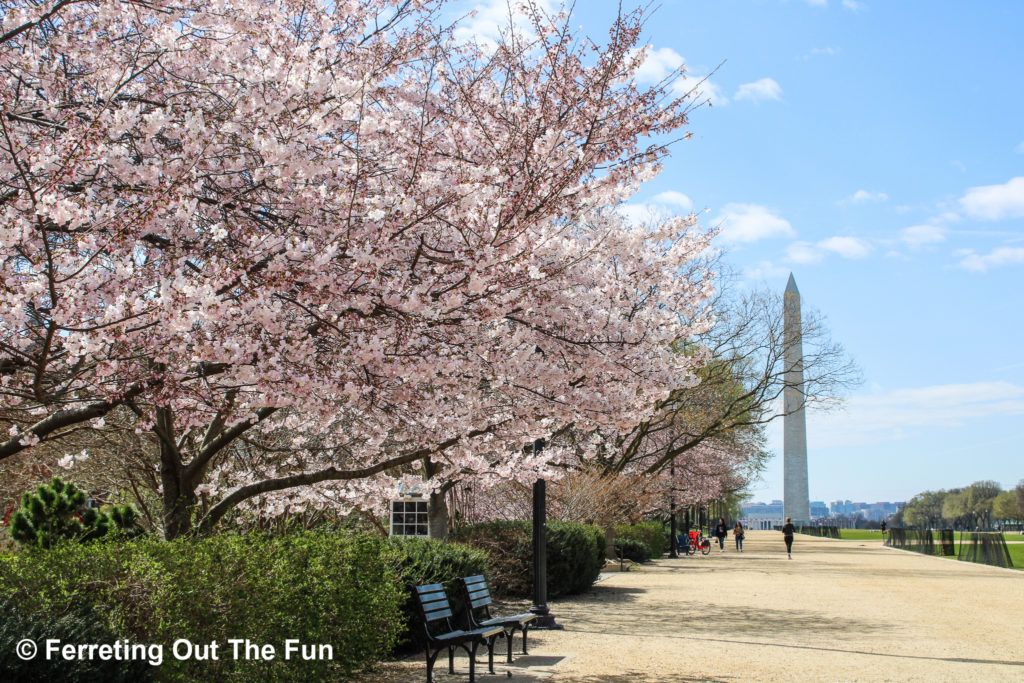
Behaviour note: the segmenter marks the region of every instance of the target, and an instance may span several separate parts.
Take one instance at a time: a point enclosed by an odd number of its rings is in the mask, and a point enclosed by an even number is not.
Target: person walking
[[[718,540],[720,547],[720,551],[724,553],[724,541],[728,533],[728,528],[725,523],[724,518],[720,518],[714,532],[715,535]]]
[[[791,518],[787,517],[786,522],[782,529],[786,546],[788,559],[792,559],[791,553],[795,530],[794,526],[791,522]]]
[[[744,529],[741,523],[737,521],[733,531],[736,545],[737,552],[742,552],[742,548],[744,535]]]

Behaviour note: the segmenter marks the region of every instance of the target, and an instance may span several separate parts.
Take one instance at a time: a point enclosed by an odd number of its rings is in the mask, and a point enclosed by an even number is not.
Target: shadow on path
[[[802,650],[861,655],[868,656],[955,663],[1015,666],[1024,667],[1024,661],[1017,661],[958,657],[938,657],[932,656],[879,652],[794,644],[790,643],[776,643],[770,642],[696,636],[691,634],[676,636],[667,636],[663,633],[653,633],[646,634],[634,632],[628,635],[636,637],[674,637],[690,641],[695,640],[718,643],[783,648],[787,650]],[[606,634],[602,631],[589,631],[582,629],[570,628],[567,632]]]

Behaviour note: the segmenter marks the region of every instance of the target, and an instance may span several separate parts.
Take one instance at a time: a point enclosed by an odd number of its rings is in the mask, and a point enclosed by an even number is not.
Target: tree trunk
[[[173,540],[192,531],[193,514],[198,503],[198,499],[194,491],[183,481],[181,464],[174,455],[164,452],[168,450],[161,444],[161,466],[160,471],[163,500],[163,513],[164,535],[166,540]]]
[[[430,539],[443,540],[448,540],[448,507],[445,493],[449,487],[443,487],[437,491],[430,494],[428,505],[428,531]],[[429,481],[436,473],[438,469],[428,457],[423,459],[423,465],[424,481]]]
[[[614,545],[614,522],[610,521],[604,521],[601,526],[604,532],[606,541],[605,554],[606,558],[611,559],[616,559],[617,557]]]
[[[428,516],[429,538],[439,540],[447,540],[449,534],[448,527],[448,510],[446,496],[443,491],[438,491],[430,494],[428,506]]]

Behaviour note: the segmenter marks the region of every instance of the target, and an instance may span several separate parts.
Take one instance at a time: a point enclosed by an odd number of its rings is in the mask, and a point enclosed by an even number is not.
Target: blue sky
[[[631,202],[638,211],[652,206],[679,212],[699,211],[705,224],[722,226],[719,245],[749,286],[762,285],[781,291],[793,271],[805,304],[826,315],[832,334],[861,366],[865,380],[838,413],[808,415],[810,499],[905,500],[921,490],[960,486],[990,478],[1009,488],[1024,478],[1024,72],[1024,3],[1009,0],[978,3],[874,0],[664,0],[645,30],[652,54],[641,76],[655,81],[683,62],[694,79],[710,75],[703,89],[713,102],[691,116],[692,139],[677,145],[661,176],[648,184]],[[577,3],[573,22],[600,40],[618,3],[588,0]],[[752,493],[760,500],[782,497],[781,429],[769,430],[776,456]],[[475,22],[485,21],[497,4],[484,4]]]

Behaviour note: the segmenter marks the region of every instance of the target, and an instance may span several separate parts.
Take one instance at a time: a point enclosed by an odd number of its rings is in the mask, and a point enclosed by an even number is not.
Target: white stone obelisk
[[[783,399],[784,405],[784,517],[790,517],[795,525],[810,523],[808,483],[806,428],[804,405],[804,389],[800,295],[791,272],[784,296],[784,360],[785,366]]]

